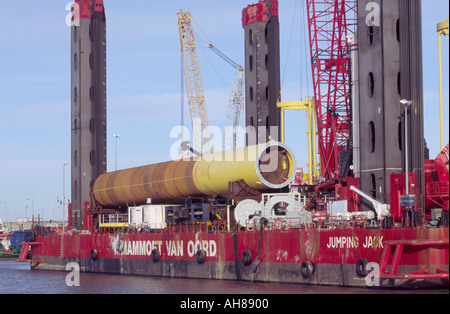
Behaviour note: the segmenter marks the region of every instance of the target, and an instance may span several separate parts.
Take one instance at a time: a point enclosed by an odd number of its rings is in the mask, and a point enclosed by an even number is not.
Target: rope
[[[260,259],[261,250],[262,242],[262,237],[264,226],[268,223],[267,219],[263,218],[261,218],[260,223],[260,231],[258,245],[258,249],[257,256],[254,262],[253,263],[253,271],[251,280],[252,284],[254,282],[259,271]]]
[[[308,49],[309,41],[307,40],[308,36],[306,32],[307,26],[306,28],[307,20],[308,19],[303,19],[303,24],[302,22],[301,26],[303,33],[303,42],[302,40],[304,47],[304,56],[300,58],[305,61],[305,68],[304,72],[306,73],[309,72],[310,68],[310,57],[306,57],[308,56]],[[301,93],[303,89],[303,79],[302,75],[303,71],[301,69],[300,74],[300,83]],[[307,16],[305,12],[306,1],[305,0],[305,4],[301,6],[301,16]],[[306,90],[309,91],[310,89],[310,84],[309,76],[306,76]]]
[[[290,35],[288,46],[284,70],[283,72],[282,85],[284,84],[285,76],[287,68],[288,62],[291,46],[293,32],[295,19],[296,15],[297,7],[298,0],[296,0],[293,14],[293,19],[292,19]]]
[[[231,89],[229,86],[214,66],[214,65],[210,60],[208,56],[203,49],[203,46],[209,47],[209,48],[213,47],[215,52],[228,63],[233,66],[236,67],[234,64],[238,65],[237,64],[229,58],[225,56],[222,52],[216,48],[212,41],[203,30],[201,27],[194,18],[192,15],[191,17],[192,20],[200,31],[206,38],[209,43],[210,44],[205,44],[205,43],[200,35],[194,30],[194,33],[197,39],[201,41],[202,45],[200,45],[201,50],[204,54],[208,62],[216,74],[219,78],[224,84],[227,89],[231,91]]]

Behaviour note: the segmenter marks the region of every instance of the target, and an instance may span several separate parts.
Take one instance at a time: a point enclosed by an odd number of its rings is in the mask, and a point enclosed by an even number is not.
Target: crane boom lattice
[[[245,72],[243,67],[237,67],[237,72],[232,91],[229,101],[227,115],[225,135],[224,144],[224,150],[235,149],[237,148],[238,142],[242,134],[242,116],[244,112],[245,108],[245,103],[244,80]]]
[[[206,104],[201,75],[197,48],[191,16],[189,12],[182,11],[177,14],[178,18],[179,35],[184,74],[187,89],[193,136],[193,147],[203,154],[212,153],[213,151]]]
[[[340,174],[339,165],[339,155],[348,148],[351,130],[350,115],[350,51],[346,36],[353,35],[356,22],[356,0],[307,0],[308,19],[312,67],[318,129],[319,150],[321,161],[322,176],[330,181],[338,178]]]

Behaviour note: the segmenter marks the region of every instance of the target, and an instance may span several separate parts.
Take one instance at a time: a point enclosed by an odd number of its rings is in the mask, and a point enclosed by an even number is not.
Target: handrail
[[[368,228],[374,228],[374,226],[367,223],[369,221],[374,221],[366,217],[366,213],[349,213],[352,215],[340,215],[318,216],[312,216],[312,221],[304,223],[304,218],[299,217],[291,218],[278,217],[268,219],[268,223],[264,226],[265,230],[283,230],[281,231],[316,229],[334,229],[338,228],[343,229]],[[259,219],[252,218],[246,221],[244,228],[249,231],[255,231],[259,230]],[[386,216],[381,216],[378,222],[379,224],[375,226],[381,228],[381,222]],[[395,226],[391,227],[395,229]]]

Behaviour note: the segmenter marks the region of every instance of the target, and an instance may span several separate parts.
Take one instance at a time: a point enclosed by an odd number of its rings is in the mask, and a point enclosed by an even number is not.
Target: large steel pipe
[[[93,195],[97,203],[106,208],[115,208],[130,205],[141,205],[147,203],[147,199],[151,198],[153,204],[159,203],[180,201],[189,196],[209,196],[222,195],[228,193],[228,182],[243,179],[250,186],[256,189],[261,190],[282,188],[288,185],[293,179],[295,175],[295,158],[291,150],[282,143],[275,142],[261,145],[252,146],[230,151],[206,155],[192,159],[184,159],[103,174],[96,180],[93,190]]]

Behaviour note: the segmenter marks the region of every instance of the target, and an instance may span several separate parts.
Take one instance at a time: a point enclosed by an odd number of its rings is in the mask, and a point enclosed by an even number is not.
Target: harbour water
[[[323,287],[281,284],[253,283],[246,282],[207,280],[177,279],[95,274],[87,274],[81,273],[79,277],[79,286],[69,286],[66,282],[69,273],[62,272],[32,271],[28,263],[17,263],[11,260],[0,261],[0,294],[152,294],[156,295],[169,294],[205,295],[210,294],[235,295],[259,295],[282,294],[290,295],[317,294],[391,294],[396,293],[421,294],[425,293],[442,294],[448,294],[449,290],[416,291],[357,289],[330,287]]]

